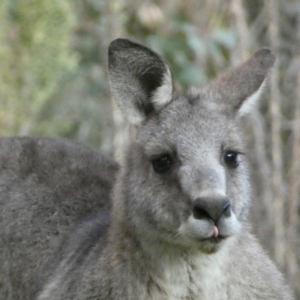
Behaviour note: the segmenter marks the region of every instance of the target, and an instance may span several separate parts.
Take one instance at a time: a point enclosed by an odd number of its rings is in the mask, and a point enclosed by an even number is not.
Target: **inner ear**
[[[163,78],[162,73],[161,71],[156,69],[157,70],[151,70],[151,72],[147,72],[141,75],[139,79],[142,87],[143,88],[146,95],[146,98],[150,100],[150,99],[154,100],[154,101],[144,101],[138,104],[141,106],[139,109],[144,112],[146,116],[147,116],[153,112],[154,112],[155,108],[155,99],[153,99],[154,93],[162,84],[163,82]]]
[[[242,116],[248,114],[253,108],[259,100],[260,99],[267,84],[267,78],[266,78],[261,85],[257,91],[256,91],[248,97],[243,101],[241,101],[241,103],[237,109],[238,113],[238,116]]]

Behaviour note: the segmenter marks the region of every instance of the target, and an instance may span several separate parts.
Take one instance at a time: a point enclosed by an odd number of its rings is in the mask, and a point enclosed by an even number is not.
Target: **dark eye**
[[[230,151],[226,151],[224,157],[224,161],[229,168],[234,168],[238,167],[239,163],[239,153],[235,151],[229,150]]]
[[[164,154],[160,156],[159,157],[152,160],[152,165],[154,170],[158,173],[162,173],[167,171],[171,168],[172,164],[172,159],[169,154]]]

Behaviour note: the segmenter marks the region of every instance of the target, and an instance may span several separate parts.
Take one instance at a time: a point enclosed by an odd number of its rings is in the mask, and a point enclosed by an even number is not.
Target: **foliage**
[[[74,25],[71,2],[55,0],[51,1],[43,0],[3,0],[0,5],[0,57],[1,61],[0,76],[1,121],[1,135],[24,134],[35,132],[37,124],[36,119],[43,108],[65,76],[76,68],[76,55],[70,53],[69,45],[70,39],[70,33]]]

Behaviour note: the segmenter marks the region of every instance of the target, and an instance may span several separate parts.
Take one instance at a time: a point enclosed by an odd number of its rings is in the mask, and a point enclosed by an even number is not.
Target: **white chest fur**
[[[199,253],[191,255],[182,256],[181,259],[173,260],[164,260],[164,263],[160,267],[160,273],[157,275],[153,275],[152,278],[155,283],[150,290],[151,299],[182,300],[222,300],[226,299],[225,289],[226,285],[226,274],[224,274],[224,265],[226,264],[227,258],[228,247],[225,247],[214,254],[207,254]]]

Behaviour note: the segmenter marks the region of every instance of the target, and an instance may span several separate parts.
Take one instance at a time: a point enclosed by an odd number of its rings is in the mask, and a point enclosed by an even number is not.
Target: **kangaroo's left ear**
[[[269,49],[263,48],[255,53],[253,56],[244,63],[212,82],[209,86],[209,88],[213,94],[213,100],[226,109],[226,110],[239,116],[243,115],[251,111],[253,104],[257,102],[266,84],[267,77],[275,61],[275,57]]]
[[[111,42],[109,49],[109,74],[112,94],[117,104],[130,122],[136,125],[140,125],[148,117],[150,113],[161,109],[172,100],[173,86],[172,74],[168,66],[160,56],[150,49],[138,43],[133,42],[127,39],[123,39],[119,38]]]

